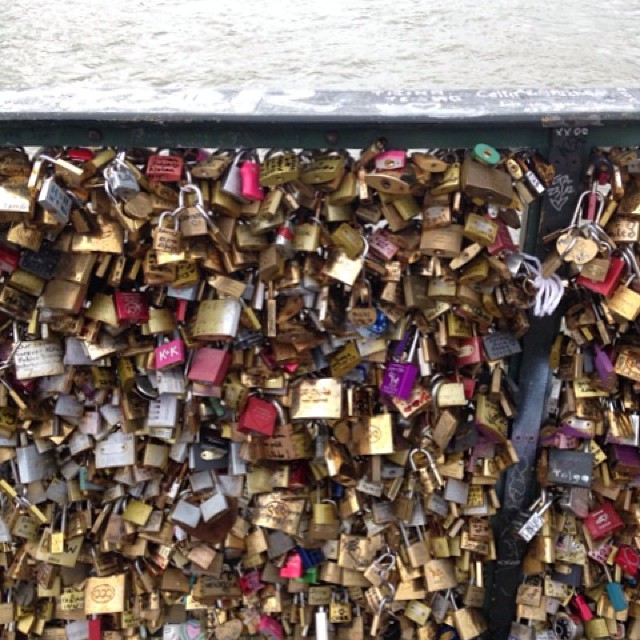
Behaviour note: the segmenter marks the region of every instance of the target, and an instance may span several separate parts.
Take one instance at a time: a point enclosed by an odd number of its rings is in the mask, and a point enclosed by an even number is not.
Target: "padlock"
[[[147,159],[147,163],[145,172],[147,179],[161,182],[177,182],[182,178],[183,162],[182,156],[162,154],[158,153],[150,155]]]
[[[107,192],[111,197],[122,200],[126,200],[140,191],[140,187],[133,172],[129,166],[125,161],[125,153],[119,153],[113,161],[104,170],[105,184],[105,188]]]
[[[256,396],[250,396],[247,401],[245,406],[238,419],[238,431],[245,433],[250,433],[255,432],[264,435],[269,436],[273,435],[277,418],[279,417],[281,422],[284,422],[284,415],[281,407],[278,403],[268,401]]]
[[[394,361],[387,363],[382,381],[380,387],[380,391],[391,396],[395,396],[402,399],[407,399],[410,394],[418,372],[418,366],[412,363],[418,342],[419,332],[416,328],[410,348],[405,361],[400,362]],[[405,341],[400,341],[394,352],[394,356],[398,357],[404,349]]]
[[[185,360],[184,342],[178,335],[174,335],[171,339],[158,337],[158,343],[154,350],[154,362],[156,370],[163,370],[183,364]]]
[[[231,362],[231,355],[228,349],[218,349],[211,347],[200,347],[191,358],[190,364],[187,376],[190,380],[201,382],[207,384],[221,385],[223,382]]]
[[[180,253],[181,243],[181,235],[179,229],[180,223],[178,215],[178,210],[172,211],[166,211],[161,214],[155,234],[153,246],[156,251],[175,255]],[[173,221],[173,228],[164,226],[164,220]]]
[[[58,224],[65,225],[68,221],[72,205],[72,199],[55,181],[55,177],[51,176],[44,180],[38,196],[38,204],[47,211],[52,214]]]

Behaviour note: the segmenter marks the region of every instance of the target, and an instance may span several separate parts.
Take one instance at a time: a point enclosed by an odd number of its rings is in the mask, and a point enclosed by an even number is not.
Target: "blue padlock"
[[[104,486],[92,482],[88,480],[87,473],[87,469],[84,467],[80,467],[78,474],[79,486],[81,491],[104,491]]]
[[[607,579],[607,583],[605,586],[608,598],[612,606],[615,611],[621,611],[626,609],[628,605],[621,583],[612,581],[611,574],[605,564],[605,571]]]
[[[335,481],[331,481],[331,495],[332,499],[339,499],[344,497],[345,491],[345,486],[340,483]]]
[[[448,625],[443,623],[438,626],[437,635],[437,640],[460,640],[460,637],[455,627]]]
[[[320,548],[305,549],[297,545],[296,550],[299,554],[302,560],[303,566],[303,570],[306,570],[317,565],[321,563],[325,560],[325,556]]]
[[[376,307],[375,310],[376,314],[376,318],[371,324],[357,328],[359,334],[366,338],[382,335],[386,332],[389,324],[388,318],[383,311]]]

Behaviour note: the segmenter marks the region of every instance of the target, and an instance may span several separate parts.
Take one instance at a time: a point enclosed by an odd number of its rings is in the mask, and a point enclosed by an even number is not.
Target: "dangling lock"
[[[629,321],[635,321],[640,313],[640,295],[637,291],[640,286],[640,281],[633,287],[631,286],[634,280],[640,279],[640,268],[637,262],[633,249],[627,246],[622,252],[622,257],[628,265],[630,273],[624,283],[619,285],[608,300],[607,305],[611,312]]]
[[[178,182],[182,176],[184,161],[182,157],[177,155],[160,154],[158,149],[158,153],[149,156],[147,160],[146,173],[146,177],[150,180],[161,182]]]
[[[178,214],[181,209],[177,209],[173,211],[166,211],[161,214],[155,233],[153,244],[154,249],[157,251],[175,255],[180,253],[181,245],[181,236],[179,228],[180,222]],[[173,220],[173,228],[163,226],[164,221],[168,218]]]
[[[544,524],[543,514],[551,507],[555,499],[553,496],[549,497],[546,489],[543,489],[541,497],[532,504],[529,510],[533,512],[527,521],[522,525],[518,531],[518,535],[527,542],[530,542],[533,538],[542,528]]]
[[[275,401],[271,401],[265,400],[255,395],[250,395],[244,408],[238,418],[238,430],[243,433],[250,433],[254,432],[268,436],[272,436],[275,428],[276,419],[278,418],[281,424],[285,424],[285,419],[284,412],[281,405]]]
[[[340,600],[340,595],[332,591],[331,601],[329,607],[329,622],[335,624],[348,623],[352,621],[352,610],[348,594],[345,588],[342,594],[342,600]]]
[[[431,453],[426,449],[422,448],[420,449],[413,449],[409,455],[409,459],[412,471],[418,473],[425,492],[431,492],[434,485],[429,474],[430,471],[433,475],[438,488],[444,487],[444,482]],[[429,468],[424,467],[418,468],[417,464],[415,460],[416,454],[421,454],[425,456]]]
[[[174,331],[171,339],[160,337],[157,338],[158,343],[154,351],[155,368],[159,370],[170,369],[168,368],[183,364],[185,360],[184,344],[177,331]]]
[[[401,399],[406,400],[411,393],[418,371],[418,367],[413,362],[416,348],[418,343],[419,331],[416,326],[410,349],[405,360],[388,362],[386,366],[382,381],[380,385],[380,391],[388,395],[397,397]],[[405,335],[404,340],[400,340],[394,351],[394,357],[399,357],[405,346],[408,335]]]
[[[295,254],[295,250],[293,246],[294,228],[292,218],[289,218],[281,225],[276,229],[276,234],[274,243],[278,253],[288,259],[292,258]]]
[[[380,630],[383,615],[385,612],[391,599],[389,596],[385,595],[381,600],[375,613],[373,617],[370,629],[370,636],[375,638],[378,634]]]
[[[599,194],[599,205],[597,213],[593,221],[583,219],[583,201],[590,196],[590,192],[586,191],[579,196],[572,220],[568,228],[556,239],[556,250],[559,256],[565,261],[583,265],[594,259],[600,250],[600,242],[605,240],[606,236],[599,225],[599,221],[604,205],[604,199]]]
[[[603,563],[603,567],[607,581],[605,587],[609,601],[615,611],[622,611],[626,609],[628,605],[628,602],[620,583],[612,580],[611,574],[607,565]]]
[[[255,151],[244,152],[243,156],[248,156],[248,158],[241,161],[240,166],[241,190],[241,196],[246,200],[250,202],[261,201],[264,199],[264,192],[260,184],[259,176],[260,170],[260,164],[258,156]]]
[[[49,213],[52,215],[56,223],[63,225],[67,224],[72,206],[73,200],[64,189],[57,184],[54,176],[49,176],[44,179],[38,195],[38,204]]]
[[[425,566],[431,559],[431,554],[426,541],[421,527],[415,527],[418,535],[418,540],[414,542],[410,542],[403,522],[398,524],[404,543],[408,559],[413,568],[417,568]]]
[[[368,242],[364,238],[364,247],[361,254],[358,257],[350,258],[345,249],[336,247],[331,252],[322,269],[323,274],[341,282],[346,285],[352,287],[358,278],[363,268],[364,262],[368,252]]]
[[[246,152],[240,151],[234,156],[233,160],[227,169],[226,175],[222,179],[220,183],[220,191],[224,194],[230,196],[239,202],[244,203],[250,202],[247,198],[243,196],[242,179],[240,164]]]
[[[449,597],[454,608],[453,617],[455,626],[461,640],[471,640],[477,637],[485,631],[487,627],[486,622],[479,611],[468,608],[458,608],[453,595],[452,591],[449,591]]]
[[[382,310],[372,304],[371,286],[368,280],[364,280],[356,283],[352,289],[350,307],[347,313],[349,320],[358,327],[358,333],[364,337],[371,337],[384,334],[388,326],[388,318]]]
[[[170,520],[186,526],[193,529],[197,527],[201,519],[201,511],[198,505],[190,502],[186,499],[193,493],[191,490],[185,490],[180,494],[176,503],[170,516],[169,515]]]
[[[396,557],[390,550],[385,552],[373,561],[365,571],[364,576],[372,585],[379,587],[389,581],[389,578],[396,566]]]
[[[328,191],[332,191],[338,188],[345,172],[346,156],[346,152],[342,151],[333,151],[325,153],[321,152],[312,156],[308,164],[303,167],[300,176],[300,181],[305,184],[314,185],[322,185],[321,189]]]
[[[281,149],[272,149],[265,157],[260,166],[260,183],[262,187],[267,187],[276,186],[294,180],[299,176],[300,170],[300,159],[294,151]]]
[[[324,499],[312,504],[312,516],[309,530],[309,534],[312,538],[322,540],[337,540],[339,533],[341,524],[338,518],[339,513],[337,505],[335,501],[330,499]]]
[[[113,162],[104,169],[105,185],[105,189],[107,193],[112,199],[119,200],[126,200],[132,197],[141,190],[134,174],[125,161],[125,152],[119,152]]]
[[[178,208],[179,212],[180,228],[181,235],[185,237],[197,237],[207,235],[208,231],[213,225],[204,208],[204,204],[201,190],[195,185],[189,184],[180,187]],[[193,193],[196,197],[196,202],[190,206],[186,206],[185,197],[186,193]]]

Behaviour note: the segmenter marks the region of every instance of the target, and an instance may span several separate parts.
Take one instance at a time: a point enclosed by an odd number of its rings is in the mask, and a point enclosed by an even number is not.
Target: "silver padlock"
[[[35,444],[27,444],[23,442],[21,447],[16,448],[16,459],[20,484],[27,484],[41,480],[53,475],[56,473],[56,464],[51,451],[40,454]]]
[[[214,480],[209,469],[203,471],[195,472],[189,475],[189,481],[192,491],[198,493],[212,490],[215,486]]]
[[[468,500],[469,488],[469,483],[450,477],[447,478],[444,493],[444,499],[449,502],[453,502],[465,506]]]
[[[178,523],[186,525],[187,527],[196,528],[200,520],[201,515],[200,506],[187,502],[186,497],[191,491],[182,494],[175,507],[171,515],[171,520]]]
[[[121,151],[117,156],[112,163],[105,168],[104,172],[106,192],[113,198],[123,200],[127,200],[140,191],[140,187],[134,174],[124,161],[125,154]]]
[[[207,522],[228,509],[228,504],[226,496],[219,491],[216,491],[213,495],[200,504],[200,509],[204,521]]]
[[[38,204],[51,214],[59,224],[65,225],[68,221],[72,205],[72,198],[55,181],[54,177],[51,176],[44,179],[43,183],[38,196]]]
[[[554,502],[554,498],[548,498],[547,495],[546,490],[543,489],[541,497],[531,506],[530,511],[534,511],[529,518],[521,527],[518,531],[518,535],[527,542],[530,542],[542,528],[544,523],[543,514]]]

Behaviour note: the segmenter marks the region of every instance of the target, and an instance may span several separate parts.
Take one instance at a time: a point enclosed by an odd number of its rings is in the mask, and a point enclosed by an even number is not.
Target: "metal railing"
[[[0,146],[53,146],[60,145],[186,147],[362,148],[383,135],[394,146],[410,148],[466,148],[480,141],[500,148],[535,147],[554,165],[556,175],[539,208],[529,212],[523,242],[524,250],[542,256],[542,235],[568,225],[582,184],[585,162],[592,147],[640,145],[640,89],[593,89],[559,90],[519,89],[514,90],[371,92],[258,92],[254,90],[184,92],[169,90],[138,93],[90,90],[75,94],[60,91],[20,90],[0,92]],[[491,639],[507,638],[515,606],[515,593],[521,578],[520,564],[526,545],[512,532],[512,519],[533,500],[535,456],[546,391],[550,378],[547,355],[559,325],[561,310],[551,317],[531,319],[531,329],[524,338],[521,368],[528,374],[520,380],[520,405],[511,436],[521,461],[507,470],[496,528],[497,559],[490,576],[487,607]]]

